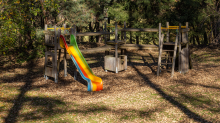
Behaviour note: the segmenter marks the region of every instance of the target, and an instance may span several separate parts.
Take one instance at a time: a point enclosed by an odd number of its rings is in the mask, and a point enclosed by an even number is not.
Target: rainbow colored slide
[[[71,58],[78,70],[83,79],[87,81],[88,85],[88,91],[98,91],[103,90],[103,84],[102,79],[94,75],[92,71],[88,65],[85,59],[79,49],[74,35],[71,35],[70,38],[70,43],[69,45],[67,44],[65,39],[64,36],[60,35],[60,45],[62,48],[66,48],[67,51]]]

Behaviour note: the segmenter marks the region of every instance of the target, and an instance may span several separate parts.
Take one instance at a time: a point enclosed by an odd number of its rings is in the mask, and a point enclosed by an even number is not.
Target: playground
[[[1,66],[0,86],[1,90],[0,105],[0,122],[59,122],[148,122],[218,122],[220,118],[219,111],[220,98],[219,93],[220,87],[219,68],[219,58],[220,50],[218,46],[208,46],[204,47],[190,46],[193,66],[187,73],[183,74],[176,71],[172,78],[170,77],[171,69],[167,70],[163,66],[159,77],[157,74],[157,69],[158,51],[150,50],[127,50],[127,70],[118,73],[112,72],[105,72],[104,67],[104,59],[105,55],[102,51],[94,53],[83,53],[83,55],[94,74],[103,79],[103,91],[87,92],[87,82],[77,73],[77,80],[74,80],[74,71],[70,68],[75,68],[71,60],[67,58],[67,77],[64,77],[63,61],[61,61],[58,83],[55,83],[53,78],[45,79],[43,75],[45,58],[36,59],[31,62],[20,65],[9,65]],[[97,44],[89,44],[83,45],[78,44],[80,49],[87,49],[97,47]],[[111,49],[110,54],[115,52]]]

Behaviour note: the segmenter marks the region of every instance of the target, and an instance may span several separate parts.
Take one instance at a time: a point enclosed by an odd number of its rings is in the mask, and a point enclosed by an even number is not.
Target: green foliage
[[[129,16],[127,11],[125,10],[125,6],[121,5],[123,4],[116,3],[111,6],[109,6],[108,11],[109,17],[114,18],[115,21],[119,22],[119,21],[123,22],[128,20]]]
[[[208,44],[210,39],[216,38],[220,31],[218,24],[220,7],[219,0],[146,0],[66,0],[62,1],[58,0],[40,0],[12,0],[8,1],[1,1],[0,8],[1,12],[0,21],[0,49],[7,54],[10,50],[16,49],[18,59],[30,59],[36,57],[43,57],[44,53],[44,39],[43,28],[46,23],[51,25],[67,23],[67,25],[71,27],[75,24],[80,27],[88,27],[89,22],[92,26],[88,29],[94,31],[94,22],[103,22],[106,15],[103,10],[108,9],[107,14],[111,22],[118,22],[119,25],[123,25],[123,22],[126,21],[127,27],[140,28],[158,28],[158,23],[162,23],[162,26],[165,26],[165,22],[169,22],[172,25],[178,25],[179,21],[183,25],[188,22],[191,29],[188,37],[198,37],[200,43]],[[142,33],[143,43],[151,43],[153,41],[157,43],[158,37],[158,33],[146,33]],[[133,38],[135,41],[136,36],[140,36],[141,33],[133,33]]]
[[[75,1],[71,0],[67,0],[67,1],[61,4],[60,11],[60,20],[61,18],[66,20],[66,22],[69,26],[73,27],[74,23],[75,24],[78,26],[83,26],[88,25],[89,22],[93,20],[91,20],[91,16],[93,12],[93,11],[88,9],[88,7],[84,4],[83,0],[79,0]]]

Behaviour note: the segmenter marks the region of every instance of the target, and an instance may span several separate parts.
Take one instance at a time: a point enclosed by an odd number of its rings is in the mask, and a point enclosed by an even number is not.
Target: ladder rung
[[[164,43],[162,44],[164,45],[175,45],[175,42],[166,42]]]
[[[174,52],[174,50],[161,50],[165,52],[170,51]]]
[[[163,64],[173,64],[171,63],[160,63]]]

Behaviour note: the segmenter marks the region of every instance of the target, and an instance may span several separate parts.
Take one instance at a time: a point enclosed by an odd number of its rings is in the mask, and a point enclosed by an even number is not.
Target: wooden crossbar
[[[170,26],[168,27],[175,28],[179,28],[179,26]],[[181,26],[181,28],[186,28],[186,26]]]
[[[116,25],[119,26],[117,27],[123,28],[123,26]],[[116,27],[114,26],[106,26],[109,27]]]
[[[62,27],[60,28],[56,28],[56,30],[61,29],[62,30],[66,29],[70,29],[71,28],[66,28]],[[46,28],[49,29],[55,29],[53,28]]]
[[[168,28],[164,27],[161,27],[161,29],[180,29],[176,27],[174,27]],[[183,29],[182,27],[181,29]]]
[[[179,29],[179,26],[168,26],[168,28],[166,27],[161,27],[161,29]],[[181,26],[181,29],[186,28],[186,26]]]

